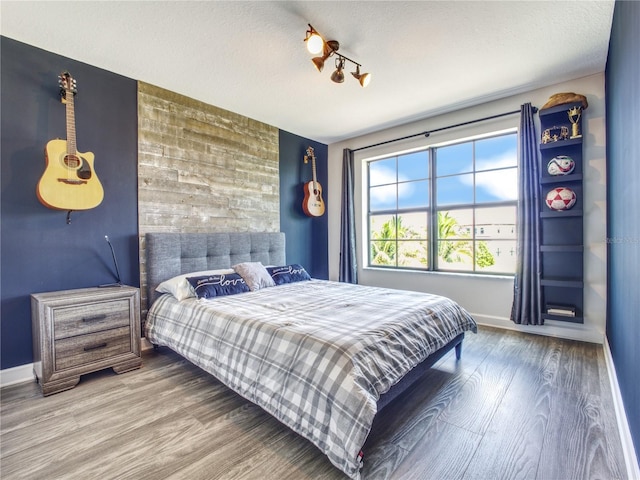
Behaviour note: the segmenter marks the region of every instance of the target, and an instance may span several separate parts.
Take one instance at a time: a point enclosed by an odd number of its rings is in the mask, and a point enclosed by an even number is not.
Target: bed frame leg
[[[462,349],[462,341],[455,346],[455,351],[456,359],[460,361]]]

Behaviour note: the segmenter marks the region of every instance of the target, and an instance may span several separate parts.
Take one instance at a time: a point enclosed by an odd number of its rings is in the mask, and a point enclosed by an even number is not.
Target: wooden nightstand
[[[79,382],[81,375],[110,367],[118,374],[141,367],[140,346],[140,302],[139,289],[127,286],[117,287],[92,288],[33,294],[31,298],[34,356],[34,372],[45,396],[72,388]]]

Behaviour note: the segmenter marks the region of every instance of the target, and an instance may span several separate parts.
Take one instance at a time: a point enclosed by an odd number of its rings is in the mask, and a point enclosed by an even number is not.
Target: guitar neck
[[[312,156],[312,175],[314,187],[314,189],[316,188],[317,180],[316,167],[315,156]]]
[[[66,119],[67,141],[67,154],[72,155],[76,155],[77,151],[76,140],[75,117],[74,106],[74,95],[72,91],[67,90],[66,95]]]

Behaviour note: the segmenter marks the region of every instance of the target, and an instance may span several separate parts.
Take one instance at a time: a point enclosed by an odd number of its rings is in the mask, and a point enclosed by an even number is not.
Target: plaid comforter
[[[450,299],[428,294],[317,280],[311,280],[207,300],[186,299],[180,302],[170,295],[161,296],[150,309],[146,324],[146,336],[152,343],[171,348],[216,377],[239,394],[260,406],[280,421],[318,446],[334,464],[352,478],[358,478],[361,465],[358,456],[372,425],[378,398],[417,364],[462,332],[476,329],[476,324],[467,312]]]

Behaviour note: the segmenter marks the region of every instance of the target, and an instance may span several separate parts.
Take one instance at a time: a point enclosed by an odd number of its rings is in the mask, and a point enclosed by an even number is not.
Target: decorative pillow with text
[[[179,301],[196,296],[193,288],[187,279],[187,277],[202,277],[208,275],[219,275],[223,274],[234,273],[233,269],[218,269],[216,270],[209,270],[193,272],[182,274],[165,281],[158,285],[156,291],[160,293],[168,293],[172,295]]]
[[[278,285],[302,281],[311,280],[311,278],[307,271],[299,264],[291,264],[291,265],[272,267],[267,267],[267,270],[277,286]]]
[[[202,298],[209,299],[220,296],[232,295],[251,291],[243,278],[238,273],[228,273],[230,274],[211,275],[196,277],[188,277],[187,279],[195,291],[197,298],[202,299]]]

